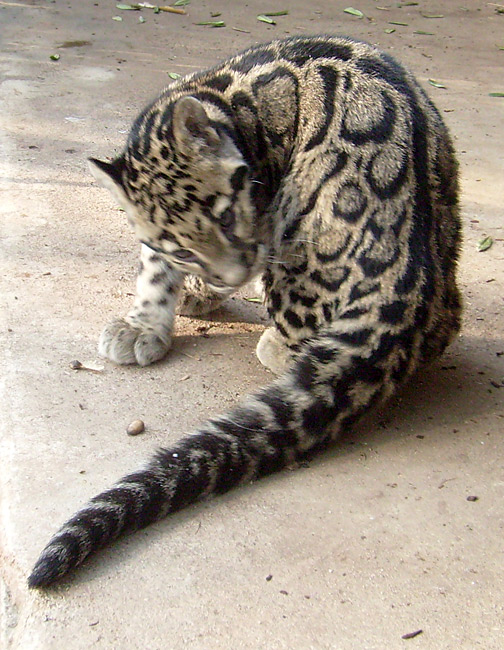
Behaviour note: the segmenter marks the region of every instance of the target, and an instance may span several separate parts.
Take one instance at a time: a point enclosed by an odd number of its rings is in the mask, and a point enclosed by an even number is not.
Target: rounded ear
[[[174,105],[172,126],[175,139],[180,148],[184,150],[196,151],[200,151],[206,148],[214,150],[220,145],[220,138],[216,131],[212,126],[209,118],[201,102],[195,98],[190,96],[186,96],[178,100]]]

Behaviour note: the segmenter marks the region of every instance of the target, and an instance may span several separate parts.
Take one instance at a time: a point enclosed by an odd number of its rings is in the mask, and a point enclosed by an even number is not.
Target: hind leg
[[[325,315],[320,308],[313,308],[317,298],[308,294],[302,282],[297,284],[291,274],[279,274],[274,279],[271,274],[266,274],[264,278],[264,300],[269,314],[274,324],[263,332],[256,347],[256,354],[260,362],[276,375],[281,375],[292,365],[303,343],[313,337],[320,325],[328,324],[326,316],[332,316],[332,314]]]
[[[293,360],[293,353],[286,340],[276,327],[269,327],[264,331],[259,340],[256,349],[256,354],[259,360],[264,366],[277,375],[282,374],[291,364]]]

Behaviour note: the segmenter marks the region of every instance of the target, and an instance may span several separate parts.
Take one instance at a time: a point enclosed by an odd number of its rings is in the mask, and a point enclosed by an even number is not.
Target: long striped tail
[[[342,427],[352,422],[374,402],[390,393],[395,383],[387,369],[390,349],[380,354],[376,348],[371,358],[366,358],[351,344],[334,351],[335,339],[333,335],[315,339],[309,344],[288,372],[225,415],[209,421],[194,434],[184,438],[172,448],[159,450],[145,468],[123,478],[111,488],[95,497],[71,518],[49,542],[34,567],[28,581],[30,587],[46,587],[78,566],[92,553],[116,539],[125,532],[139,529],[208,495],[224,493],[233,487],[275,472],[326,445]]]

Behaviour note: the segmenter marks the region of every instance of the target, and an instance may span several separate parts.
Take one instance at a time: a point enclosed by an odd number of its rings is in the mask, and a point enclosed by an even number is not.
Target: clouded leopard
[[[170,348],[176,308],[183,314],[201,314],[218,306],[230,293],[259,274],[262,278],[266,305],[273,324],[261,336],[256,350],[260,361],[280,377],[224,415],[210,420],[172,447],[159,450],[147,464],[97,496],[66,523],[45,548],[28,579],[31,587],[47,586],[81,563],[88,555],[128,530],[138,529],[209,494],[215,494],[274,472],[326,445],[372,407],[389,397],[419,366],[440,354],[460,328],[461,302],[455,276],[460,242],[457,171],[452,142],[439,114],[410,73],[377,48],[341,36],[293,37],[253,47],[213,68],[177,80],[137,117],[123,153],[112,162],[90,161],[92,174],[118,200],[142,245],[136,296],[131,312],[105,327],[100,339],[99,352],[117,363],[146,365],[163,358]]]

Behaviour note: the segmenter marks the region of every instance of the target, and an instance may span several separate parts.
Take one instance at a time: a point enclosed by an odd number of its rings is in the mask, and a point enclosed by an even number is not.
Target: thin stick
[[[167,6],[160,6],[158,7],[160,11],[172,13],[182,15],[187,15],[187,13],[184,9],[175,7]]]

